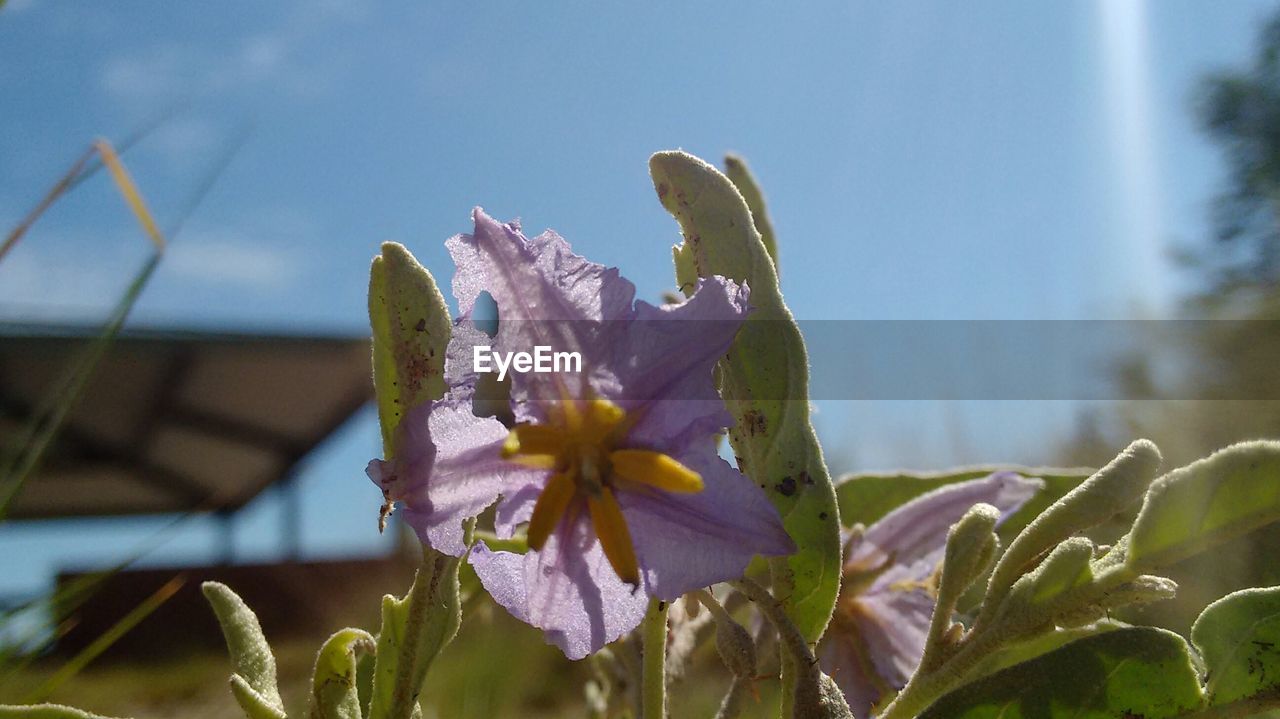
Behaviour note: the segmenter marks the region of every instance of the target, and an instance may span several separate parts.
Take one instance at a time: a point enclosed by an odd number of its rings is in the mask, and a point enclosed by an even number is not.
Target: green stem
[[[665,665],[667,634],[667,603],[654,599],[650,604],[642,624],[642,693],[641,706],[643,719],[666,719],[665,675],[666,671]]]
[[[426,616],[435,602],[448,557],[428,548],[424,548],[423,566],[417,572],[411,591],[403,641],[396,667],[396,674],[389,716],[393,719],[409,719],[416,705],[417,695],[420,688],[416,670],[420,643],[419,639]]]

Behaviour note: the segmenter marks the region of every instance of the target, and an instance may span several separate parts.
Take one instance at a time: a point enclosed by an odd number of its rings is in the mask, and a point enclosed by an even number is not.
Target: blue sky
[[[1197,132],[1190,112],[1197,80],[1205,71],[1247,63],[1270,2],[1197,3],[1188,1],[807,3],[803,6],[662,2],[597,7],[582,3],[378,3],[361,0],[194,3],[10,0],[0,22],[0,224],[11,227],[95,136],[119,140],[160,117],[169,117],[125,158],[161,221],[172,223],[203,177],[244,131],[248,139],[185,227],[135,312],[136,325],[364,333],[367,264],[381,240],[402,240],[442,279],[451,272],[442,240],[467,228],[472,205],[532,229],[555,228],[585,256],[621,268],[647,298],[672,285],[669,249],[678,234],[653,195],[645,162],[651,151],[680,147],[713,160],[729,149],[744,153],[764,184],[780,239],[783,288],[794,314],[803,319],[1049,319],[1163,316],[1186,282],[1165,259],[1167,248],[1207,237],[1207,206],[1224,175],[1220,155]],[[837,469],[991,460],[1035,461],[1046,433],[1070,426],[1073,409],[1062,404],[825,402],[816,419]],[[100,317],[148,249],[109,185],[100,176],[58,206],[0,266],[0,318],[39,321]],[[364,414],[308,461],[304,479],[304,545],[309,555],[358,554],[383,546],[370,519],[378,498],[361,469],[377,446],[372,414]],[[4,528],[0,535],[7,576],[0,593],[42,587],[53,567],[112,558],[160,526],[158,521],[113,520]],[[277,508],[269,495],[249,508],[236,527],[242,557],[271,557]],[[206,558],[217,540],[207,524],[198,520],[152,555],[153,561]]]

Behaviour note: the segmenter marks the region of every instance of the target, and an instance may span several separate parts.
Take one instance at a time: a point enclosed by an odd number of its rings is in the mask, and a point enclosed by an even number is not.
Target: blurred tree
[[[1203,79],[1196,97],[1195,113],[1205,133],[1224,149],[1229,182],[1213,207],[1214,239],[1201,250],[1184,255],[1189,267],[1204,279],[1203,289],[1183,299],[1177,320],[1157,324],[1156,333],[1137,355],[1124,358],[1114,369],[1114,380],[1125,400],[1082,413],[1080,426],[1057,458],[1063,463],[1099,465],[1134,437],[1149,437],[1162,448],[1166,470],[1183,465],[1239,440],[1280,436],[1280,390],[1280,15],[1279,11],[1260,28],[1258,53],[1249,69],[1212,72]],[[1280,583],[1280,567],[1273,559],[1280,544],[1280,525],[1273,525],[1173,568],[1169,575],[1180,583],[1178,598],[1123,613],[1124,619],[1147,621],[1184,631],[1205,604],[1237,588]]]
[[[1220,242],[1237,246],[1238,251],[1218,267],[1218,282],[1228,288],[1242,284],[1275,286],[1280,277],[1280,12],[1264,25],[1259,35],[1259,52],[1251,69],[1214,72],[1205,78],[1200,91],[1198,114],[1203,129],[1226,150],[1231,185],[1217,200],[1214,219],[1216,236]]]

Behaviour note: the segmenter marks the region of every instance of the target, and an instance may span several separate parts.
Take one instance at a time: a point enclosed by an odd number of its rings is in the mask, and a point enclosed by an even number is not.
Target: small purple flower
[[[921,659],[936,598],[936,584],[950,526],[976,504],[985,502],[999,509],[1002,523],[1043,487],[1043,480],[1024,478],[1013,472],[997,472],[987,477],[944,486],[899,506],[863,531],[859,528],[845,534],[842,586],[833,621],[820,644],[818,654],[823,669],[838,683],[856,717],[869,717],[874,706],[905,685]]]
[[[539,628],[572,659],[582,658],[637,626],[650,597],[671,601],[691,590],[741,576],[753,555],[789,555],[795,548],[764,493],[716,454],[715,437],[732,421],[713,385],[712,367],[725,354],[747,312],[748,289],[720,277],[702,281],[695,295],[680,305],[658,307],[634,299],[635,287],[616,272],[572,253],[567,243],[551,231],[529,240],[515,223],[501,224],[476,209],[474,234],[452,237],[446,244],[457,266],[452,289],[460,307],[446,365],[449,396],[407,414],[402,425],[401,456],[391,463],[372,462],[368,472],[390,498],[406,504],[405,518],[430,546],[459,556],[465,550],[460,523],[499,499],[494,528],[504,539],[526,522],[529,551],[523,555],[476,544],[468,558],[491,596],[515,616]],[[471,348],[490,344],[492,353],[529,352],[540,346],[581,355],[581,372],[512,373],[511,398],[516,424],[509,430],[495,419],[474,417],[470,402],[476,382]],[[472,328],[472,310],[482,291],[490,294],[499,309],[498,332],[492,339]]]

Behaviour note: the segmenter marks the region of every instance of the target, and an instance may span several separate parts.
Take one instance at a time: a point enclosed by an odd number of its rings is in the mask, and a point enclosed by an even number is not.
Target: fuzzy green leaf
[[[1136,571],[1165,566],[1280,519],[1280,441],[1256,441],[1237,444],[1167,474],[1153,483],[1127,540],[1126,563]]]
[[[775,271],[779,271],[777,247],[773,227],[768,215],[763,193],[744,159],[734,154],[727,154],[724,159],[725,174],[740,193],[749,208],[753,223],[770,258],[773,262]]]
[[[110,719],[100,715],[94,714],[70,707],[52,704],[40,704],[23,706],[13,705],[0,705],[0,719]]]
[[[329,638],[318,653],[313,676],[310,719],[362,719],[360,702],[356,683],[358,654],[375,651],[375,640],[366,632],[360,629],[348,628],[339,631]]]
[[[1093,582],[1093,576],[1090,564],[1094,554],[1095,547],[1091,541],[1083,537],[1071,537],[1061,543],[1033,570],[1016,581],[1010,594],[1010,600],[1033,606],[1045,606],[1072,590]]]
[[[799,550],[784,562],[776,562],[775,590],[784,600],[788,615],[810,642],[818,640],[830,619],[839,586],[840,553],[835,493],[810,420],[807,356],[799,328],[782,299],[775,268],[755,228],[750,209],[731,181],[709,164],[684,152],[661,152],[650,158],[650,170],[660,202],[679,222],[685,241],[675,252],[677,277],[684,292],[692,293],[696,277],[719,275],[750,286],[752,311],[719,369],[720,384],[735,423],[730,429],[730,441],[742,472],[767,491]]]
[[[233,696],[248,719],[287,719],[285,712],[274,705],[250,686],[243,677],[237,674],[232,674],[230,681],[230,685]]]
[[[1210,704],[1216,705],[1235,701],[1267,691],[1280,690],[1280,587],[1247,589],[1233,593],[1209,605],[1194,623],[1191,634],[1192,641],[1201,654],[1207,669],[1206,691]]]
[[[283,706],[277,685],[277,675],[275,659],[255,614],[229,587],[217,582],[204,582],[202,586],[202,591],[211,605],[222,629],[232,661],[235,674],[243,678],[245,683],[270,706],[284,714]]]
[[[455,637],[461,622],[461,604],[459,598],[459,568],[461,559],[446,555],[429,548],[424,548],[424,559],[409,593],[403,600],[384,595],[382,606],[382,623],[377,642],[369,715],[369,719],[407,719],[418,711],[417,700],[431,664],[438,654]]]
[[[984,605],[974,626],[981,627],[991,620],[1009,588],[1045,551],[1053,548],[1072,535],[1095,526],[1114,516],[1136,502],[1150,484],[1159,467],[1161,456],[1155,445],[1148,440],[1138,440],[1132,443],[1113,460],[1047,508],[1014,538],[998,562],[990,578]]]
[[[387,242],[382,245],[381,254],[374,258],[370,273],[369,312],[373,336],[373,375],[386,460],[394,457],[395,431],[404,412],[422,402],[437,399],[445,393],[444,368],[445,350],[452,332],[448,308],[431,274],[421,266],[405,247],[397,243]]]
[[[1093,623],[1066,629],[1060,628],[1034,636],[1024,640],[1008,644],[979,661],[971,672],[971,677],[980,678],[1001,670],[1039,657],[1081,639],[1127,627],[1129,625],[1108,619],[1104,619]]]
[[[1138,627],[1119,629],[1075,641],[1032,660],[1004,669],[945,695],[921,714],[919,719],[1116,719],[1123,716],[1162,719],[1198,709],[1204,703],[1198,677],[1186,641],[1176,634],[1157,628]]]

